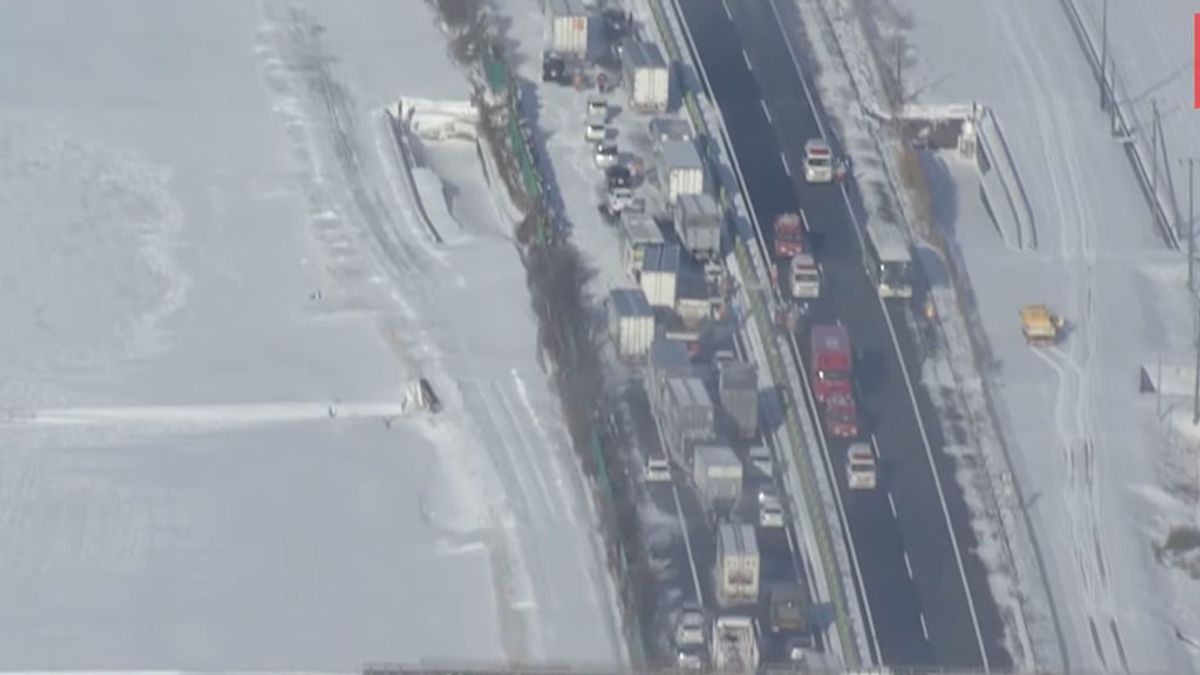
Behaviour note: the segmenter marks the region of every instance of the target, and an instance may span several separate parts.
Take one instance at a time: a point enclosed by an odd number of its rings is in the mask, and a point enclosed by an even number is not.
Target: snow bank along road
[[[881,490],[872,494],[845,494],[845,505],[884,662],[893,665],[949,665],[980,667],[986,662],[979,649],[981,635],[990,667],[1006,666],[1009,659],[1000,644],[1001,625],[979,561],[969,554],[974,542],[965,507],[956,486],[951,461],[943,455],[931,407],[922,399],[915,410],[903,379],[896,349],[875,293],[862,268],[862,258],[849,214],[835,188],[809,188],[790,167],[800,167],[804,141],[820,134],[797,71],[769,5],[697,0],[680,4],[698,48],[747,181],[752,203],[761,223],[771,223],[777,213],[803,205],[811,225],[822,234],[819,254],[830,277],[832,301],[818,311],[826,318],[838,317],[847,325],[862,359],[859,387],[877,439],[886,478]],[[925,415],[924,424],[966,571],[966,581],[962,577],[917,420],[916,415]],[[911,372],[915,372],[911,339],[901,331],[896,337]],[[845,443],[832,443],[832,463],[839,468],[844,461]]]
[[[552,393],[535,358],[536,334],[522,268],[470,143],[430,144],[423,148],[460,232],[452,245],[435,247],[404,192],[390,134],[377,112],[404,94],[438,100],[467,98],[467,82],[452,64],[427,3],[395,1],[195,2],[48,0],[0,4],[0,236],[0,581],[0,664],[25,669],[357,670],[365,662],[437,658],[492,663],[556,660],[612,664],[621,657],[607,573],[598,558],[593,513]],[[445,407],[442,414],[393,416],[412,377],[429,377]]]

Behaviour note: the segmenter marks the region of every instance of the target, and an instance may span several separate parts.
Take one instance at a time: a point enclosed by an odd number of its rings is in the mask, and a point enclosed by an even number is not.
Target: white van
[[[847,484],[850,489],[875,489],[877,481],[875,458],[870,445],[863,442],[856,442],[851,445],[847,454]]]
[[[833,155],[830,147],[823,139],[810,139],[805,145],[804,173],[806,181],[810,183],[828,183],[833,181],[834,177]]]

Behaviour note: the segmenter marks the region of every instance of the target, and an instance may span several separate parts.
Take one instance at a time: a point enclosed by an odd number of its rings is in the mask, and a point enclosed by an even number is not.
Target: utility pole
[[[1103,6],[1102,27],[1102,41],[1100,71],[1101,78],[1100,85],[1100,104],[1101,110],[1107,110],[1108,105],[1107,86],[1107,34],[1108,12],[1108,0],[1104,0]]]
[[[1187,231],[1188,243],[1187,249],[1188,253],[1188,287],[1191,292],[1195,292],[1194,281],[1195,239],[1194,188],[1194,183],[1193,178],[1195,157],[1189,157],[1187,161],[1189,169],[1188,175],[1189,179],[1189,194],[1188,227]]]
[[[1196,321],[1197,328],[1196,335],[1196,367],[1194,377],[1193,404],[1193,426],[1200,425],[1200,312],[1197,312]],[[1200,303],[1198,303],[1196,308],[1200,309]]]

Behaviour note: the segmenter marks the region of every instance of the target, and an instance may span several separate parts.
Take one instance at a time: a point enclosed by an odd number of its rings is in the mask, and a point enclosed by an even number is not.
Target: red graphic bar
[[[1194,15],[1194,25],[1193,46],[1194,56],[1193,69],[1194,109],[1200,109],[1200,12]]]

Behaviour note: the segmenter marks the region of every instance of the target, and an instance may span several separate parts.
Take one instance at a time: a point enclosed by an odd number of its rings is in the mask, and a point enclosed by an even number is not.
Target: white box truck
[[[706,175],[702,160],[694,144],[688,141],[667,141],[660,145],[659,160],[657,169],[659,183],[666,195],[668,203],[674,204],[681,195],[697,195],[706,192]]]
[[[717,558],[718,575],[717,582],[717,598],[720,605],[724,607],[755,604],[758,600],[760,577],[760,559],[754,527],[750,524],[725,522],[718,526]]]
[[[548,39],[549,50],[559,54],[568,54],[586,58],[589,48],[589,29],[590,19],[589,12],[579,0],[547,0],[546,6]]]
[[[693,452],[693,481],[708,510],[726,511],[732,508],[741,496],[743,481],[743,467],[734,451],[728,445],[704,444],[696,446]]]
[[[623,78],[628,91],[629,104],[632,109],[642,112],[665,112],[670,104],[671,90],[671,75],[669,65],[656,45],[651,43],[632,41],[621,46],[621,61]]]

